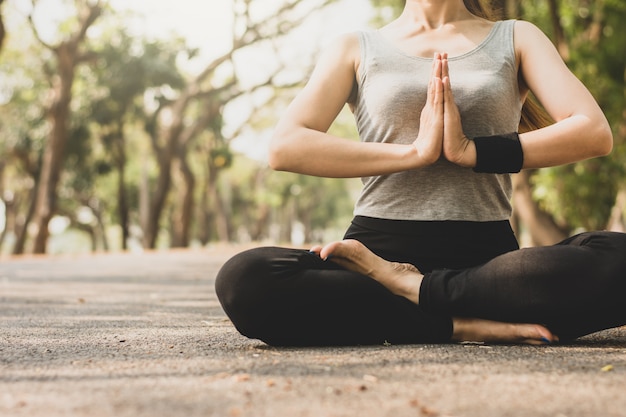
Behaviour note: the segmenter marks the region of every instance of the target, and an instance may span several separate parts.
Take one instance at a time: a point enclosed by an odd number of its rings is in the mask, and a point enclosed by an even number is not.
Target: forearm
[[[405,145],[398,144],[361,142],[337,137],[329,134],[306,128],[290,129],[288,134],[279,133],[273,137],[270,145],[269,164],[272,169],[324,177],[343,178],[383,175],[418,168],[434,162],[420,155],[416,147],[411,144]]]
[[[523,168],[541,168],[567,164],[595,157],[604,156],[611,152],[613,140],[609,125],[605,120],[593,120],[583,115],[573,116],[541,129],[520,134],[520,139],[524,154],[524,163]]]
[[[541,168],[562,165],[576,162],[595,157],[607,155],[612,149],[612,135],[608,123],[604,120],[592,120],[586,116],[579,115],[570,117],[549,126],[518,135],[521,146],[521,152],[520,156],[523,160],[522,169]],[[477,146],[474,140],[467,140],[462,157],[452,162],[465,167],[473,168],[477,166],[478,157]],[[504,140],[504,138],[497,137],[496,140]]]

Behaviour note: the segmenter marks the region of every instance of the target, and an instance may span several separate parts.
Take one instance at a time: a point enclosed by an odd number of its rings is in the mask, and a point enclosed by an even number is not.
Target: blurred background
[[[283,111],[306,81],[320,51],[342,33],[375,28],[394,18],[404,4],[401,0],[0,0],[0,253],[76,253],[165,248],[198,247],[219,243],[264,243],[298,245],[340,238],[352,217],[352,206],[361,181],[326,179],[271,171],[266,164],[266,150],[271,131]],[[611,156],[551,169],[527,171],[515,176],[513,223],[524,246],[550,244],[580,230],[605,229],[624,231],[626,207],[626,24],[626,3],[622,0],[493,0],[502,18],[521,18],[537,24],[551,37],[566,63],[594,94],[614,128],[615,148]],[[352,115],[346,108],[331,128],[332,133],[358,140]]]

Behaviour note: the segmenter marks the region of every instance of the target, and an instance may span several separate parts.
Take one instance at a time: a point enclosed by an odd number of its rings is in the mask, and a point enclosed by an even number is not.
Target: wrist
[[[455,144],[444,147],[446,159],[451,162],[459,166],[467,168],[473,168],[476,164],[476,148],[474,142],[466,136],[464,135],[457,140],[451,141]]]
[[[463,148],[459,158],[456,164],[463,167],[470,168],[475,167],[477,158],[476,151],[476,147],[474,141],[470,139],[465,135],[462,140]]]
[[[411,161],[411,168],[419,168],[424,167],[430,165],[434,163],[440,158],[441,154],[441,149],[432,146],[428,147],[422,147],[415,143],[409,147],[410,148],[408,157]]]
[[[517,132],[512,133],[482,137],[477,137],[473,139],[475,151],[475,164],[473,170],[478,173],[517,173],[522,169],[524,160],[523,150]]]

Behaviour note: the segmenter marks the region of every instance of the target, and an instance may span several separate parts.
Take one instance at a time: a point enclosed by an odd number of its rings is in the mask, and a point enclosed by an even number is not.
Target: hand
[[[454,99],[450,81],[447,54],[442,54],[442,81],[444,92],[444,128],[443,151],[444,157],[451,162],[464,167],[473,167],[476,163],[476,153],[474,143],[464,134],[459,111]]]
[[[421,162],[427,165],[434,163],[440,158],[443,144],[444,124],[444,91],[442,81],[442,63],[441,54],[436,53],[433,62],[431,77],[429,81],[426,104],[422,110],[420,117],[420,125],[418,137],[413,143],[416,149]]]

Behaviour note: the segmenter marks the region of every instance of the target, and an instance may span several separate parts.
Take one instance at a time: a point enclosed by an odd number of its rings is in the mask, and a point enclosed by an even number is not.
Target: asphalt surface
[[[543,347],[466,344],[277,349],[239,335],[222,311],[213,290],[214,274],[233,251],[230,247],[198,250],[66,257],[26,257],[0,260],[0,417],[53,417],[57,416],[122,417],[208,417],[355,416],[359,417],[448,416],[552,416],[557,417],[626,416],[626,327],[598,333],[569,344]]]

